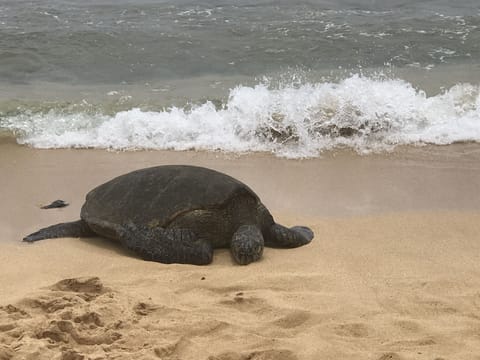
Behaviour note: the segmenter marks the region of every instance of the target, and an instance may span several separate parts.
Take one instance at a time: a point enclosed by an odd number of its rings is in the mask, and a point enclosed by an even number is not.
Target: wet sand
[[[238,156],[210,153],[180,152],[151,152],[117,153],[94,150],[34,150],[3,140],[0,144],[0,185],[2,189],[0,208],[0,359],[313,359],[480,359],[480,262],[480,145],[464,144],[445,147],[403,148],[391,154],[362,157],[346,152],[332,153],[318,159],[298,161],[279,159],[266,154]],[[142,167],[179,163],[208,166],[237,177],[254,189],[279,222],[288,225],[309,225],[317,235],[309,246],[288,250],[266,248],[262,261],[243,267],[235,265],[227,249],[217,251],[210,266],[167,265],[143,261],[112,243],[98,238],[78,239],[53,239],[31,244],[19,242],[23,236],[46,225],[77,219],[85,194],[93,187],[117,175]],[[71,205],[63,209],[42,210],[38,207],[57,199],[66,200]]]

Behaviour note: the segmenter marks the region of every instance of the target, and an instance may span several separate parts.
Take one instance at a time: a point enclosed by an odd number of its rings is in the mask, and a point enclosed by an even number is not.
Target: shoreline
[[[361,156],[351,151],[330,152],[319,158],[296,160],[291,160],[264,153],[256,153],[243,155],[224,153],[184,151],[151,151],[115,152],[96,149],[64,149],[40,150],[18,145],[9,141],[0,141],[0,185],[4,189],[14,189],[5,193],[4,205],[0,207],[0,218],[12,234],[20,227],[34,228],[36,220],[48,224],[51,212],[38,210],[40,206],[61,198],[71,204],[58,213],[61,220],[68,221],[78,218],[80,208],[88,191],[116,176],[141,168],[166,164],[188,164],[209,167],[228,174],[244,182],[254,190],[273,214],[281,214],[295,218],[314,217],[339,217],[409,211],[480,211],[480,198],[472,195],[480,192],[480,144],[474,143],[444,146],[402,147],[391,153]],[[23,218],[34,219],[30,226]],[[0,236],[1,243],[5,236]]]
[[[478,316],[480,205],[480,144],[461,144],[445,147],[401,148],[390,154],[361,156],[347,152],[330,153],[321,158],[305,160],[286,160],[266,154],[231,155],[218,153],[151,151],[114,153],[101,150],[37,150],[0,140],[0,185],[3,190],[0,215],[0,357],[16,360],[31,357],[38,359],[152,359],[161,358],[225,360],[265,359],[274,360],[333,359],[398,360],[419,359],[471,359],[471,354],[480,352],[478,337]],[[95,186],[116,176],[138,168],[171,163],[197,164],[223,171],[245,182],[260,196],[277,221],[285,225],[308,225],[315,231],[315,238],[309,245],[295,249],[265,249],[262,260],[244,267],[235,265],[227,249],[215,250],[213,264],[206,266],[163,264],[143,261],[111,242],[99,238],[51,239],[28,245],[19,241],[23,236],[44,226],[77,219],[86,193]],[[71,204],[62,209],[40,210],[39,206],[57,199],[65,200]]]

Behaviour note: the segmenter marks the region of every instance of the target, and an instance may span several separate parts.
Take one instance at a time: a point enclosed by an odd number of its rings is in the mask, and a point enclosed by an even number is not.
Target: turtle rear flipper
[[[197,238],[192,230],[175,228],[171,229],[165,229],[160,227],[154,228],[150,228],[146,226],[139,226],[132,224],[126,224],[119,232],[119,240],[125,247],[141,256],[144,260],[165,263],[178,263],[200,265],[206,265],[212,262],[213,256],[213,248],[210,242]]]
[[[86,237],[95,236],[95,234],[83,220],[80,220],[71,222],[62,223],[43,228],[38,231],[31,234],[22,239],[27,242],[33,242],[45,239],[55,238],[70,237]]]
[[[314,236],[313,232],[310,228],[303,226],[297,226],[290,228],[288,228],[279,224],[274,224],[270,227],[270,231],[269,241],[265,244],[270,247],[293,248],[305,245],[311,242]]]

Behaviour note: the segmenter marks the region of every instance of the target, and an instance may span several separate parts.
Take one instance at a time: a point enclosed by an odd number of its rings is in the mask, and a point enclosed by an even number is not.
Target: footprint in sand
[[[35,309],[40,309],[46,313],[54,313],[60,310],[80,305],[85,302],[83,299],[75,295],[66,295],[59,297],[51,298],[50,294],[46,295],[43,295],[33,299],[26,299],[21,302],[25,307],[29,307]]]
[[[0,311],[2,311],[7,314],[9,318],[16,320],[20,319],[29,318],[30,316],[27,312],[17,307],[10,304],[5,306],[0,306]]]
[[[27,357],[46,347],[52,350],[56,349],[61,355],[60,359],[73,360],[84,359],[85,356],[71,349],[71,346],[111,345],[123,336],[113,328],[115,318],[110,308],[111,298],[99,278],[95,277],[68,279],[60,281],[37,295],[19,302],[20,307],[12,305],[0,307],[0,331],[11,337],[15,337],[15,347],[24,350]],[[12,348],[7,347],[0,356],[0,360],[8,359],[7,354],[12,353]],[[102,317],[102,313],[111,318],[107,324]],[[13,341],[7,341],[7,346],[13,346]]]
[[[397,353],[391,352],[381,355],[378,359],[379,360],[402,360],[402,356],[401,358]]]
[[[111,344],[123,336],[119,333],[106,329],[97,329],[95,328],[90,331],[80,330],[75,326],[73,322],[64,320],[56,321],[55,320],[50,322],[46,329],[42,329],[37,332],[37,339],[48,339],[53,343],[61,343],[59,342],[68,343],[72,342],[82,345],[94,345]]]
[[[311,315],[309,312],[305,311],[298,310],[290,313],[274,321],[273,320],[273,324],[282,328],[288,329],[298,327],[302,325],[306,322],[311,319]]]
[[[420,331],[420,325],[416,322],[408,320],[399,320],[394,322],[394,325],[406,332],[412,333],[416,333]]]
[[[369,329],[365,324],[359,323],[350,323],[348,324],[342,324],[335,327],[335,333],[340,336],[345,337],[352,337],[359,338],[368,337],[369,333]]]
[[[0,323],[0,332],[7,332],[17,327],[16,323]]]
[[[219,301],[220,304],[234,307],[239,310],[244,311],[254,311],[261,307],[266,305],[266,301],[260,298],[252,296],[245,296],[244,292],[236,292],[232,299],[225,300]]]
[[[231,352],[223,353],[218,355],[210,356],[207,360],[298,360],[297,356],[291,351],[286,349],[269,349],[269,350],[249,352],[247,353],[237,353]]]
[[[107,290],[103,285],[103,284],[98,277],[86,277],[82,278],[77,278],[65,279],[58,282],[49,288],[52,290],[89,294],[97,294],[97,295],[105,293]]]
[[[31,317],[24,311],[12,305],[8,305],[0,307],[0,344],[5,345],[10,344],[21,336],[23,332],[19,326],[19,323],[23,320]],[[7,348],[3,348],[0,353],[9,353]],[[1,355],[0,360],[6,359],[6,355]]]
[[[14,351],[7,348],[2,345],[0,345],[0,360],[9,360],[13,358],[14,356]]]
[[[420,338],[422,339],[408,340],[402,340],[388,343],[384,344],[390,348],[397,348],[401,349],[408,348],[416,348],[420,346],[430,346],[435,345],[438,343],[436,341],[430,338]]]
[[[49,288],[51,292],[47,292],[34,298],[27,298],[20,302],[25,307],[36,309],[40,309],[45,312],[51,314],[67,308],[77,308],[83,306],[85,302],[89,302],[107,291],[98,277],[89,277],[87,278],[65,279],[58,282]]]
[[[154,352],[156,356],[162,359],[169,357],[175,354],[180,348],[183,341],[182,337],[176,341],[159,346],[154,347]]]
[[[85,360],[86,358],[85,356],[79,353],[74,350],[68,349],[70,350],[66,350],[62,351],[61,360]]]
[[[161,308],[161,307],[150,303],[140,302],[133,307],[133,310],[137,315],[146,316],[152,313]]]
[[[459,310],[447,303],[443,301],[435,299],[428,299],[422,300],[417,301],[417,307],[418,311],[422,313],[422,315],[429,316],[435,316],[448,315],[455,314],[459,312]]]
[[[13,353],[15,359],[44,359],[79,360],[122,357],[127,351],[129,358],[140,358],[179,359],[201,350],[203,342],[221,337],[231,338],[237,329],[231,323],[206,316],[196,311],[188,312],[151,303],[104,287],[99,278],[65,279],[32,295],[16,304],[0,308],[0,327],[5,332],[0,332],[0,360],[9,359]],[[223,294],[217,301],[223,301],[224,310],[236,310],[243,313],[250,312],[256,317],[272,306],[264,299],[255,297],[253,292],[237,288],[230,292]],[[271,348],[255,350],[248,347],[249,351],[222,353],[209,358],[215,360],[297,360],[296,354],[286,349]],[[309,314],[301,311],[286,311],[281,312],[274,311],[269,314],[267,325],[271,327],[273,321],[277,321],[277,326],[285,328],[297,328],[309,320]],[[15,332],[15,338],[10,336],[10,332]]]
[[[90,326],[90,328],[94,325],[98,327],[102,327],[105,325],[104,324],[99,314],[95,312],[87,312],[83,314],[75,317],[74,316],[73,321],[76,323],[87,324],[85,325],[93,324],[91,325]],[[68,319],[63,319],[66,320]]]

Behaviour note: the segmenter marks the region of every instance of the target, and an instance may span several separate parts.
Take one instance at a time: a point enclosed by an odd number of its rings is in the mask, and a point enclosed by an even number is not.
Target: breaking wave
[[[376,79],[354,75],[338,83],[331,82],[282,85],[275,88],[266,83],[260,83],[255,86],[238,86],[230,90],[227,101],[221,105],[208,102],[183,108],[173,107],[160,111],[146,111],[136,108],[109,115],[87,112],[66,113],[53,109],[42,113],[28,112],[8,116],[0,113],[0,128],[14,133],[19,143],[38,148],[100,148],[116,150],[159,149],[221,151],[238,153],[251,152],[271,152],[279,156],[291,158],[315,157],[324,151],[339,148],[350,148],[362,154],[392,150],[396,145],[448,144],[456,142],[480,141],[480,86],[470,84],[458,84],[440,94],[430,97],[423,91],[402,80],[394,79]]]

